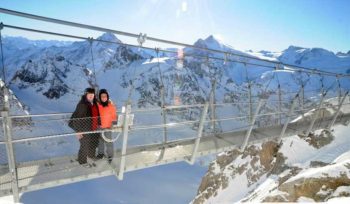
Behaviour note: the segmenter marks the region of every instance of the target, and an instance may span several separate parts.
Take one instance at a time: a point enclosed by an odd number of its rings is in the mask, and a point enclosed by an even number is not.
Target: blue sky
[[[146,33],[151,36],[193,44],[198,38],[205,38],[212,34],[226,43],[236,48],[245,50],[249,49],[279,51],[286,49],[289,45],[294,45],[306,47],[321,47],[336,52],[340,51],[345,52],[350,51],[350,1],[346,0],[285,0],[281,1],[275,0],[205,0],[115,0],[63,0],[0,0],[1,7],[46,16],[83,23],[101,26],[134,33]],[[85,36],[97,37],[101,33],[61,26],[0,14],[0,20],[6,24],[17,25]],[[3,34],[10,35],[19,35],[35,39],[63,39],[60,38],[5,29]],[[124,41],[136,44],[136,40],[119,37]],[[145,46],[158,46],[153,43],[147,42]],[[162,47],[169,47],[166,45],[158,45]]]

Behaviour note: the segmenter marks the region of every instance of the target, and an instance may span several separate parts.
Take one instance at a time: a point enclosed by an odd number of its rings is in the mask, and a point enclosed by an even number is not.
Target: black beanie
[[[95,89],[93,88],[86,88],[85,90],[85,94],[90,93],[95,94]]]
[[[107,106],[108,106],[109,99],[109,95],[106,89],[101,89],[99,92],[99,100],[103,107],[104,105],[104,107]],[[107,101],[106,102],[102,102],[101,98],[101,94],[104,94],[102,93],[107,94]]]

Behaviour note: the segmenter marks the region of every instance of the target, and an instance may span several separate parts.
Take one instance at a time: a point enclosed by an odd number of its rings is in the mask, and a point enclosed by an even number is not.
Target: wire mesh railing
[[[68,136],[74,136],[77,132],[73,130],[69,125],[70,118],[69,114],[61,115],[44,114],[40,116],[11,116],[13,129],[12,133],[14,142],[19,141],[27,141],[40,139],[42,137],[53,137],[57,136],[61,137]],[[174,111],[174,110],[166,112],[168,119],[167,123],[164,125],[161,120],[161,110],[146,112],[146,110],[134,113],[134,123],[131,130],[139,130],[163,128],[168,128],[187,125],[195,126],[195,124],[199,122],[199,116],[202,110],[196,106],[192,111],[179,105],[178,110]],[[248,115],[243,113],[247,111],[238,106],[234,106],[234,103],[230,103],[226,104],[220,104],[216,105],[218,109],[222,108],[220,116],[212,119],[208,117],[208,121],[219,121],[242,120],[248,117]],[[274,116],[287,113],[290,105],[290,103],[285,103],[283,109],[283,110],[279,112],[268,107],[262,109],[262,110],[258,115],[258,117],[263,117]],[[78,132],[95,133],[84,126],[91,123],[92,118],[79,118],[72,121],[76,121],[78,126],[83,127]],[[303,108],[296,108],[294,112],[305,112],[313,109],[317,103],[309,103]],[[328,104],[326,102],[324,106],[336,108],[337,104]],[[3,136],[3,130],[0,130],[0,136]],[[0,122],[2,123],[2,118],[0,118]],[[345,105],[349,103],[344,103]]]
[[[11,189],[11,184],[12,178],[10,174],[9,173],[9,165],[7,151],[5,143],[4,126],[3,119],[4,118],[0,117],[0,191],[6,190],[7,189]]]
[[[12,179],[11,175],[9,173],[9,166],[6,148],[5,144],[0,144],[0,191],[5,191],[9,189],[11,189],[11,185]]]
[[[127,141],[124,141],[123,129],[125,112],[119,112],[120,117],[117,123],[113,123],[111,129],[104,129],[98,128],[102,117],[71,118],[71,113],[42,114],[30,115],[19,115],[7,117],[12,126],[11,133],[15,162],[18,178],[18,187],[23,190],[28,186],[39,186],[43,182],[55,182],[53,175],[64,178],[72,177],[76,178],[84,176],[93,175],[116,174],[124,157],[141,150],[147,152],[147,148],[157,147],[159,151],[155,151],[153,156],[163,158],[165,154],[162,149],[177,146],[187,140],[193,146],[198,138],[198,133],[205,104],[192,105],[166,106],[162,108],[140,109],[131,110],[128,116],[132,114],[133,123],[127,130],[128,134]],[[205,116],[203,121],[203,138],[218,137],[222,134],[228,134],[241,131],[246,131],[251,128],[258,128],[276,126],[280,126],[293,120],[305,118],[311,119],[316,111],[320,111],[320,118],[333,115],[339,106],[337,98],[331,96],[326,99],[320,110],[315,109],[319,103],[318,99],[306,100],[303,106],[297,106],[289,116],[292,100],[290,96],[282,97],[282,104],[273,96],[266,99],[257,114],[255,123],[250,123],[249,107],[251,104],[252,112],[256,112],[261,99],[254,100],[250,103],[244,100],[227,103],[212,104]],[[1,127],[0,136],[0,190],[11,192],[13,178],[10,173],[9,163],[4,138],[4,131]],[[185,155],[191,156],[191,149],[177,149]],[[345,100],[343,107],[348,108],[350,103]],[[314,126],[318,128],[323,121],[317,121]],[[144,164],[151,165],[153,161],[147,160]],[[162,121],[162,114],[166,114],[166,121]],[[122,151],[124,142],[126,142],[126,151]],[[212,108],[215,108],[215,114],[211,114]],[[331,111],[329,115],[325,115],[327,111]],[[1,125],[4,118],[0,118]],[[79,138],[80,133],[84,136]]]

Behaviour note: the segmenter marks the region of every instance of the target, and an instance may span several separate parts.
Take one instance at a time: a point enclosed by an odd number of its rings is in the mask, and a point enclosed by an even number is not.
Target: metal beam
[[[127,144],[128,140],[129,122],[129,116],[131,112],[131,106],[128,102],[125,107],[124,119],[123,124],[123,136],[121,153],[121,157],[120,162],[119,171],[117,174],[117,176],[119,180],[123,180],[124,170],[125,172],[126,154]]]

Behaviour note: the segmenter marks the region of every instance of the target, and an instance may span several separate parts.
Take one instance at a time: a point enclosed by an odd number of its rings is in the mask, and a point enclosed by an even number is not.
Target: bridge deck
[[[120,154],[120,150],[116,150],[114,159],[111,165],[104,160],[95,161],[96,166],[91,168],[87,168],[80,166],[76,160],[76,155],[55,158],[47,160],[41,160],[17,163],[18,181],[20,193],[86,180],[111,175],[116,175],[119,169]],[[131,147],[127,149],[126,158],[125,172],[171,163],[183,161],[188,161],[192,153],[195,138],[173,141],[163,144],[156,144]],[[197,155],[202,156],[220,152],[238,147],[242,144],[247,130],[243,130],[235,132],[202,136]],[[255,144],[270,140],[279,137],[283,125],[277,125],[273,126],[257,128],[253,130],[248,144]],[[6,165],[6,168],[0,168],[0,179],[1,183],[0,196],[11,194],[11,177]],[[301,133],[309,127],[311,121],[298,121],[289,124],[284,136],[285,137],[296,135],[296,132]],[[332,119],[332,117],[328,117],[317,120],[318,127],[326,127]],[[338,123],[344,123],[350,119],[350,114],[345,114],[335,122]]]

